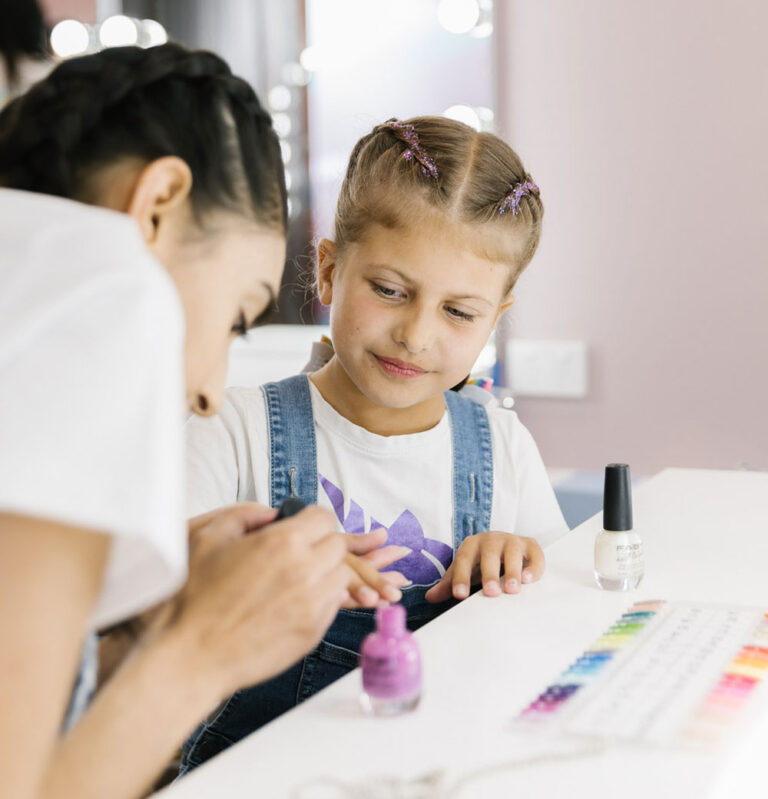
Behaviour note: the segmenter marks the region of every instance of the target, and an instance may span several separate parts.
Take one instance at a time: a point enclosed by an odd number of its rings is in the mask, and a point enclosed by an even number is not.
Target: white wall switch
[[[515,397],[526,397],[584,398],[587,394],[587,349],[584,341],[574,340],[548,340],[512,339],[507,342],[505,370],[507,386]]]

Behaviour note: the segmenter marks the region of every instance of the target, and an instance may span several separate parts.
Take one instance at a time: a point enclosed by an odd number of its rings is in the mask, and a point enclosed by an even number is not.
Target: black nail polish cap
[[[303,509],[305,507],[305,503],[300,499],[296,497],[289,497],[283,501],[275,518],[275,521],[293,516]]]
[[[608,464],[605,469],[603,520],[603,529],[607,531],[628,531],[633,529],[630,471],[628,464]]]

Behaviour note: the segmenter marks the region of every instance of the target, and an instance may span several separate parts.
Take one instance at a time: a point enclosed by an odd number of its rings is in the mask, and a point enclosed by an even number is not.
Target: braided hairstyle
[[[100,168],[131,156],[148,162],[166,156],[177,156],[189,165],[193,180],[190,198],[196,220],[201,224],[207,212],[218,209],[239,213],[266,227],[285,232],[287,224],[287,199],[280,147],[269,116],[246,81],[233,76],[227,64],[211,52],[189,50],[171,43],[147,49],[132,47],[113,48],[63,62],[45,79],[9,104],[0,114],[0,186],[78,199],[82,197],[88,177]]]
[[[10,88],[15,88],[19,78],[17,61],[22,57],[43,58],[46,54],[46,31],[42,12],[37,0],[3,0],[2,13],[2,25],[0,25],[0,54],[3,58],[7,82]]]
[[[472,243],[484,257],[510,264],[509,290],[533,256],[539,242],[543,207],[538,191],[522,197],[516,213],[499,213],[500,205],[513,187],[529,178],[520,159],[506,143],[492,133],[478,132],[466,124],[443,117],[423,116],[399,122],[394,120],[378,125],[357,143],[351,155],[337,205],[334,228],[334,239],[339,252],[349,243],[360,239],[369,225],[377,223],[390,228],[405,227],[429,213],[446,222],[462,224],[472,237]],[[434,165],[437,175],[428,167]]]

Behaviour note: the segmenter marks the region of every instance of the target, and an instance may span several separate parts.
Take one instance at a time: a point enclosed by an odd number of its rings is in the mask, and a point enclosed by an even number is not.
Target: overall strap
[[[493,460],[490,427],[487,413],[484,406],[453,391],[446,391],[445,397],[451,423],[453,458],[453,493],[454,503],[453,526],[454,552],[467,536],[487,531],[490,527],[493,492]]]
[[[314,419],[308,377],[304,375],[297,375],[280,381],[266,384],[262,387],[264,393],[269,435],[270,459],[270,507],[277,507],[287,497],[298,497],[307,504],[317,504],[317,455]]]

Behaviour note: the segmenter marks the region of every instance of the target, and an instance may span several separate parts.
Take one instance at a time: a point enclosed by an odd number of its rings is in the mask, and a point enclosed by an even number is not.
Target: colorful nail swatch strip
[[[735,727],[756,692],[768,675],[768,614],[763,614],[749,639],[729,662],[724,672],[702,700],[684,730],[681,740],[708,745],[716,744],[727,729]]]
[[[755,609],[657,601],[638,603],[621,616],[602,636],[521,713],[517,720],[542,731],[664,745],[711,746],[719,743],[738,726],[748,704],[761,685],[768,683],[768,615]]]
[[[519,720],[536,723],[546,720],[563,709],[582,689],[597,682],[607,667],[624,651],[655,616],[664,603],[660,601],[651,601],[635,604],[625,613],[551,685],[530,704],[520,715]]]

